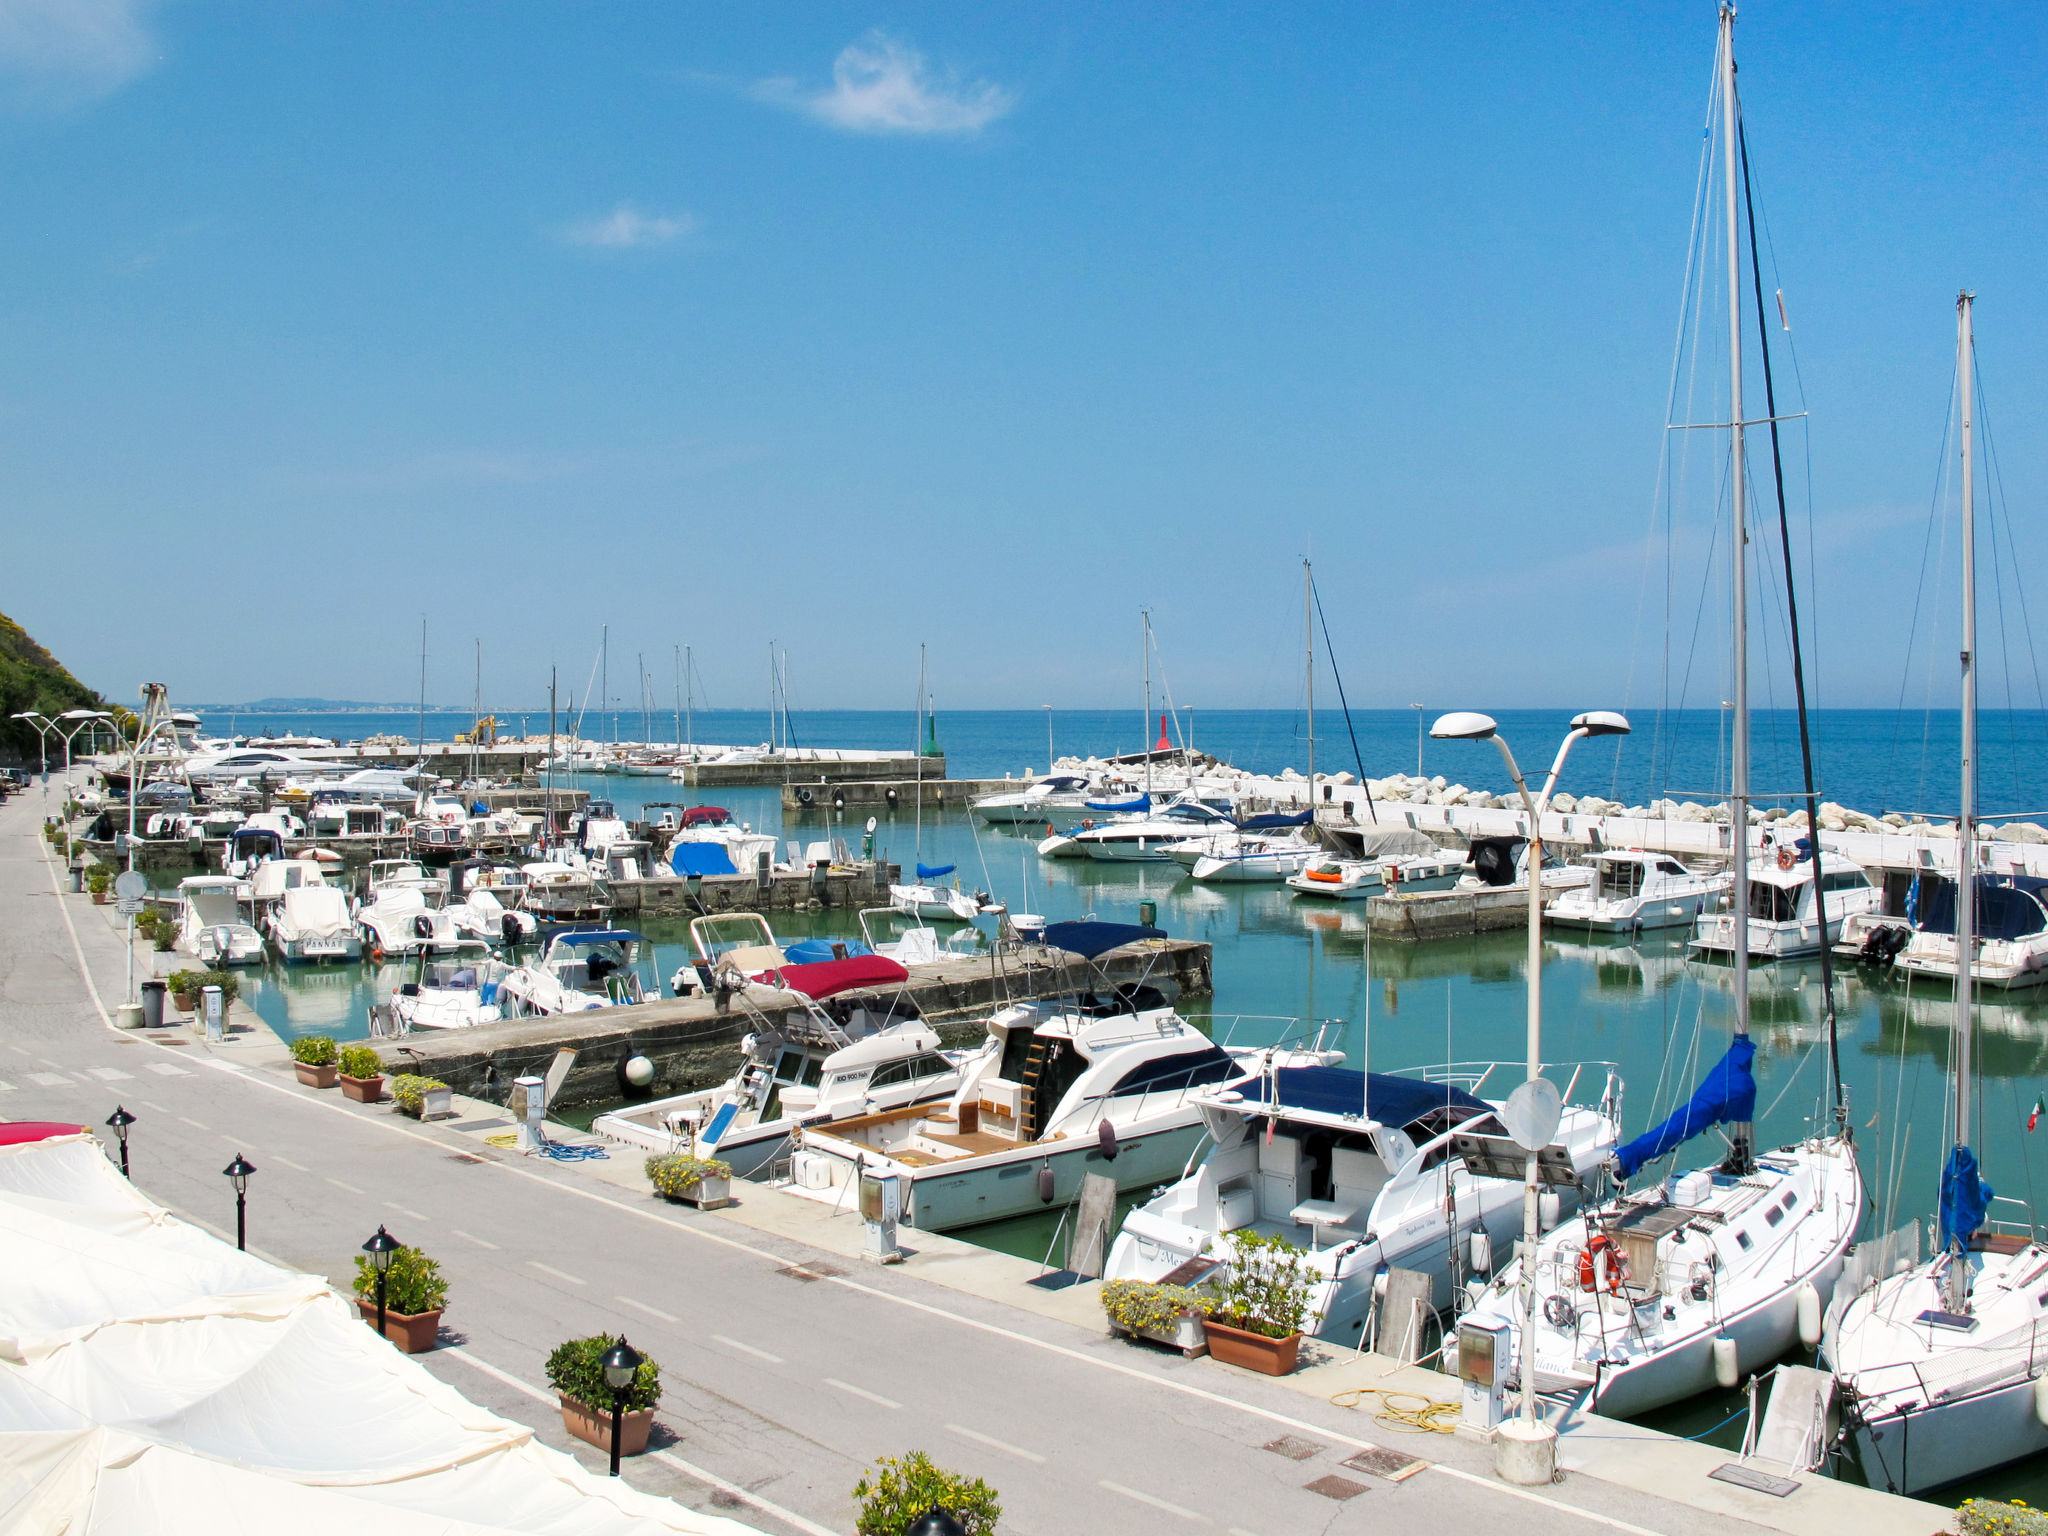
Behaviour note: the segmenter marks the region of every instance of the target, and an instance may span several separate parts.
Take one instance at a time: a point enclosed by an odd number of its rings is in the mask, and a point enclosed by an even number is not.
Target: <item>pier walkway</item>
[[[1469,1435],[1403,1437],[1327,1400],[1368,1367],[1320,1364],[1288,1382],[1181,1359],[1106,1338],[1087,1292],[1046,1293],[1018,1284],[1032,1267],[943,1238],[909,1233],[918,1255],[900,1269],[871,1270],[852,1257],[855,1229],[822,1208],[743,1185],[734,1210],[704,1215],[656,1203],[632,1162],[523,1160],[491,1144],[500,1115],[472,1103],[452,1122],[421,1124],[296,1085],[281,1049],[259,1025],[214,1048],[173,1029],[147,1035],[115,1029],[127,956],[113,909],[63,893],[37,834],[39,798],[0,805],[0,1114],[100,1124],[118,1102],[139,1117],[131,1138],[134,1177],[148,1193],[198,1222],[232,1229],[233,1201],[221,1168],[239,1152],[255,1164],[248,1209],[253,1248],[342,1284],[349,1282],[358,1247],[381,1224],[440,1259],[453,1284],[442,1348],[422,1359],[459,1389],[596,1465],[595,1452],[563,1435],[541,1363],[557,1341],[597,1329],[625,1332],[664,1367],[656,1451],[627,1463],[633,1485],[789,1534],[852,1530],[850,1487],[876,1456],[926,1449],[942,1464],[986,1478],[1002,1492],[1004,1533],[1515,1532],[1517,1536],[1673,1536],[1765,1530],[1919,1536],[1944,1528],[1938,1507],[1810,1481],[1786,1501],[1706,1482],[1701,1462],[1727,1459],[1635,1430],[1602,1463],[1545,1490],[1510,1489],[1490,1476],[1491,1449]],[[1431,1465],[1398,1484],[1341,1464],[1364,1446],[1390,1443]],[[1567,1464],[1591,1467],[1595,1447],[1568,1447]]]

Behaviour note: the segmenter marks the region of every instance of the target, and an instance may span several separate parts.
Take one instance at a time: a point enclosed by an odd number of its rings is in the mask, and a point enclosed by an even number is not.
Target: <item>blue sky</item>
[[[1509,706],[1655,702],[1667,624],[1637,617],[1649,542],[1653,610],[1664,580],[1652,512],[1714,39],[1711,3],[1646,6],[368,4],[0,0],[0,476],[9,509],[1,606],[111,696],[160,676],[184,699],[412,696],[426,613],[436,698],[465,698],[478,637],[489,696],[510,707],[542,698],[551,662],[579,687],[607,621],[616,679],[690,641],[714,703],[752,704],[779,641],[798,707],[905,705],[923,640],[943,707],[1123,704],[1137,689],[1139,606],[1153,609],[1164,666],[1183,704],[1288,707],[1299,697],[1299,557],[1312,554],[1354,704],[1401,707],[1414,697]],[[1977,288],[1983,367],[2022,564],[2039,558],[2042,491],[2044,14],[2037,8],[1752,4],[1736,40],[1760,193],[1810,419],[1787,438],[1811,506],[1826,702],[1889,705],[1898,695],[1950,379],[1955,289]],[[1713,703],[1718,601],[1694,638],[1693,592],[1671,628],[1693,704]],[[1681,556],[1702,552],[1712,488],[1688,501]]]

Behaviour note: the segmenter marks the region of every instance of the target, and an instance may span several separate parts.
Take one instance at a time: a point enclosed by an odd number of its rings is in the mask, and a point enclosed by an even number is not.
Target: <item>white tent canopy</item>
[[[0,1324],[0,1536],[19,1531],[232,1534],[292,1530],[295,1536],[358,1536],[366,1528],[401,1536],[517,1532],[553,1536],[748,1536],[751,1528],[637,1493],[536,1442],[530,1429],[482,1409],[377,1337],[322,1280],[249,1258],[148,1201],[112,1168],[91,1136],[80,1133],[0,1149]]]

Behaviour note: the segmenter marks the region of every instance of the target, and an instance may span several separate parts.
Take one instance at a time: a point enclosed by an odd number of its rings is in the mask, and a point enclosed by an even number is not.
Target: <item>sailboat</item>
[[[1956,969],[1952,1047],[1952,1139],[1940,1180],[1936,1253],[1891,1277],[1880,1273],[1829,1322],[1821,1353],[1844,1391],[1844,1429],[1870,1484],[1911,1495],[2048,1449],[2048,1250],[2029,1227],[2009,1232],[1987,1219],[1992,1190],[1980,1177],[1976,1154],[1974,974],[1986,891],[1976,877],[1976,615],[1973,474],[1973,294],[1958,297],[1962,547],[1961,762],[1956,890],[1977,895],[1954,903]]]
[[[1620,1187],[1538,1240],[1530,1269],[1528,1301],[1520,1258],[1480,1293],[1463,1320],[1513,1328],[1514,1374],[1533,1370],[1537,1391],[1568,1393],[1610,1417],[1637,1415],[1715,1387],[1729,1388],[1800,1343],[1818,1343],[1825,1306],[1863,1217],[1863,1182],[1841,1109],[1838,1070],[1834,1130],[1763,1152],[1752,1147],[1755,1042],[1749,1036],[1749,721],[1745,549],[1747,538],[1742,361],[1741,246],[1737,203],[1739,138],[1731,5],[1720,8],[1718,59],[1728,273],[1732,522],[1733,710],[1729,823],[1734,839],[1732,982],[1735,1037],[1688,1102],[1658,1126],[1619,1148],[1610,1168]],[[1727,1154],[1718,1164],[1675,1174],[1644,1190],[1629,1190],[1626,1182],[1695,1136],[1725,1126]],[[1533,1317],[1534,1360],[1524,1358],[1521,1334],[1525,1306]],[[1800,679],[1802,740],[1806,737],[1803,675]]]
[[[1003,910],[988,893],[962,891],[956,878],[950,887],[936,883],[957,872],[956,864],[929,866],[922,862],[923,760],[935,750],[927,747],[925,734],[928,700],[925,647],[921,645],[915,734],[916,764],[915,882],[889,885],[889,902],[892,909],[929,921],[970,922],[979,915]]]

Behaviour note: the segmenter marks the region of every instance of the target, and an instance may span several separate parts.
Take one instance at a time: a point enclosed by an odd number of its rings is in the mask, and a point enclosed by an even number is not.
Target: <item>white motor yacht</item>
[[[346,894],[338,888],[317,882],[287,889],[267,917],[268,932],[281,957],[288,963],[354,961],[360,959],[364,944],[352,917]]]
[[[496,1022],[503,1016],[498,1003],[498,989],[509,969],[481,940],[465,940],[450,954],[421,956],[415,978],[392,990],[389,1001],[391,1013],[401,1035],[416,1029],[455,1029]]]
[[[248,891],[247,883],[230,875],[201,875],[181,879],[178,888],[178,948],[213,967],[259,964],[267,957],[263,937],[247,918],[243,904]]]
[[[2032,988],[2048,982],[2048,880],[2017,874],[1979,874],[1974,877],[1976,896],[1973,932],[1977,945],[1972,967],[1974,983],[2009,990]],[[1957,894],[1953,879],[1919,878],[1910,936],[1896,953],[1895,966],[1910,974],[1954,979],[1957,974]],[[1853,935],[1853,929],[1844,929],[1845,944]]]
[[[1369,859],[1349,859],[1328,854],[1311,860],[1300,873],[1287,877],[1285,884],[1296,893],[1326,900],[1355,900],[1378,896],[1449,890],[1457,885],[1465,872],[1464,855],[1442,851],[1432,855],[1413,854]]]
[[[1158,811],[1116,819],[1072,833],[1072,845],[1083,857],[1102,862],[1161,862],[1171,860],[1170,849],[1200,834],[1235,831],[1235,823],[1227,813],[1191,797],[1184,797]]]
[[[776,838],[753,830],[750,824],[736,822],[725,808],[701,805],[685,809],[662,855],[672,873],[683,877],[757,873],[765,856],[771,869],[776,855]]]
[[[1839,940],[1845,920],[1857,914],[1880,910],[1883,894],[1858,864],[1836,853],[1821,852],[1819,893],[1825,897],[1827,932],[1822,933],[1813,862],[1802,839],[1798,845],[1782,845],[1770,856],[1751,860],[1748,871],[1749,907],[1746,926],[1737,924],[1737,914],[1725,908],[1704,912],[1697,919],[1690,947],[1704,953],[1731,953],[1739,927],[1746,927],[1748,954],[1757,959],[1775,960],[1806,957]]]
[[[929,866],[920,863],[915,866],[919,882],[912,884],[893,884],[889,887],[890,905],[896,910],[929,921],[968,922],[985,913],[999,912],[1001,908],[984,892],[970,893],[959,888],[957,881],[950,887],[935,883],[955,871],[955,865]]]
[[[1695,874],[1670,854],[1637,850],[1603,850],[1585,860],[1593,875],[1590,884],[1563,893],[1545,907],[1544,921],[1559,926],[1604,933],[1631,933],[1664,928],[1688,926],[1733,886],[1729,873]]]
[[[382,887],[374,900],[360,905],[355,916],[363,950],[375,958],[412,955],[421,952],[436,953],[451,952],[463,941],[452,915],[440,905],[441,891],[437,885],[393,882]]]
[[[1488,1078],[1519,1082],[1521,1069],[1459,1065],[1413,1075],[1372,1073],[1332,1066],[1277,1068],[1235,1088],[1202,1095],[1200,1105],[1210,1149],[1180,1180],[1129,1213],[1107,1259],[1104,1278],[1159,1281],[1176,1274],[1183,1285],[1229,1260],[1231,1233],[1248,1230],[1284,1236],[1311,1251],[1303,1262],[1313,1276],[1307,1331],[1348,1344],[1361,1342],[1374,1304],[1376,1279],[1390,1267],[1431,1276],[1434,1306],[1447,1306],[1465,1278],[1491,1279],[1495,1254],[1509,1254],[1522,1225],[1523,1184],[1474,1172],[1461,1155],[1456,1137],[1503,1137],[1497,1103],[1481,1097]],[[1619,1086],[1610,1069],[1602,1108],[1568,1107],[1546,1162],[1555,1186],[1551,1221],[1570,1212],[1617,1139],[1611,1101]],[[1563,1091],[1568,1099],[1581,1074],[1575,1070]]]
[[[580,863],[573,864],[559,857],[523,863],[520,869],[525,878],[519,908],[539,922],[556,923],[602,921],[611,912],[612,900],[608,883],[600,871]]]
[[[973,812],[988,823],[996,825],[1044,825],[1059,811],[1084,809],[1095,790],[1088,776],[1076,773],[1057,773],[1037,780],[1022,789],[1003,791],[979,797],[970,802]]]
[[[498,984],[498,1004],[504,1017],[513,1018],[564,1014],[636,1003],[647,1000],[635,964],[643,936],[627,930],[595,929],[556,932],[540,959],[509,970]]]

